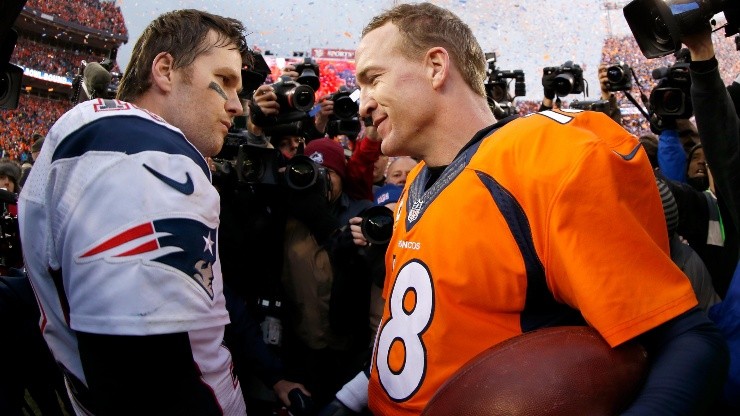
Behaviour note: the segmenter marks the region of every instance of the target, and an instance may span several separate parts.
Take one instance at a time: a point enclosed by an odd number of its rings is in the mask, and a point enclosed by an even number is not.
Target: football
[[[422,414],[428,416],[466,415],[473,416],[535,416],[586,415],[596,416],[617,415],[630,404],[641,386],[648,367],[646,351],[637,343],[627,343],[612,349],[594,328],[569,326],[541,329],[518,336],[491,347],[471,360],[448,379],[428,403]]]

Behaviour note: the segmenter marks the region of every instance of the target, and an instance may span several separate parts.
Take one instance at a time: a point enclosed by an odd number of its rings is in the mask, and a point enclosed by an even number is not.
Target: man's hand
[[[309,397],[311,396],[310,392],[306,389],[304,385],[290,381],[286,380],[280,380],[273,386],[273,390],[276,395],[287,408],[291,403],[288,396],[291,391],[295,389],[299,389],[303,394]]]
[[[711,35],[711,28],[709,27],[699,33],[683,36],[682,41],[690,51],[692,61],[705,61],[710,59],[715,55]]]
[[[295,82],[300,75],[296,70],[294,65],[292,64],[285,64],[287,65],[283,68],[283,72],[282,75],[286,75],[290,77]]]
[[[601,63],[598,68],[598,75],[601,91],[601,96],[602,100],[609,100],[611,93],[608,89],[609,87],[609,82],[607,74],[607,70],[608,66],[606,63]]]
[[[280,106],[277,100],[277,96],[271,85],[261,85],[255,92],[249,103],[249,116],[252,126],[250,130],[253,134],[261,135],[263,127],[267,124],[270,117],[275,117],[279,114]]]
[[[361,229],[361,225],[363,218],[361,217],[354,217],[349,220],[350,227],[350,231],[353,239],[354,244],[361,247],[367,246],[368,242],[364,236]]]
[[[331,95],[327,95],[319,99],[320,110],[315,117],[315,125],[317,130],[322,133],[325,133],[329,118],[333,114],[334,102],[330,99]]]

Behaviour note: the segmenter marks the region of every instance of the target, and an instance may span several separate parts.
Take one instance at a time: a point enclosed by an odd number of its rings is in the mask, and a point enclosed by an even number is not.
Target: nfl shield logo
[[[419,213],[419,210],[414,208],[410,210],[408,216],[408,221],[411,222],[415,221],[418,217]]]
[[[411,222],[415,221],[418,217],[423,204],[421,200],[418,200],[414,202],[412,207],[407,216],[409,222]]]

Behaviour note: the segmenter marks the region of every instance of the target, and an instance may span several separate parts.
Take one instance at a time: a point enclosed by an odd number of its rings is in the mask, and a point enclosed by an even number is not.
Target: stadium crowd
[[[83,60],[87,62],[99,62],[105,57],[100,54],[96,54],[91,50],[84,51],[76,49],[72,46],[66,47],[54,46],[31,40],[27,38],[19,38],[16,45],[12,60],[13,62],[23,66],[35,69],[51,74],[64,76],[69,78],[73,77]]]
[[[82,60],[99,61],[103,57],[77,50],[72,51],[21,38],[18,42],[12,59],[19,64],[51,73],[71,77]],[[648,96],[650,91],[657,82],[650,76],[653,69],[663,66],[670,66],[673,62],[672,56],[647,61],[640,51],[633,37],[625,36],[607,38],[603,46],[601,58],[602,62],[611,64],[623,62],[633,68],[644,94]],[[316,92],[318,98],[336,91],[342,85],[355,87],[354,63],[345,61],[319,60],[321,88]],[[740,73],[740,61],[731,58],[737,54],[733,40],[718,33],[713,35],[723,80],[728,84]],[[650,133],[649,123],[626,98],[623,93],[617,93],[617,101],[622,111],[622,124],[629,132],[638,136]],[[517,98],[515,104],[519,114],[524,115],[537,111],[540,101]],[[279,76],[282,70],[274,61],[270,61],[271,74],[265,82],[274,82]],[[18,148],[24,149],[24,145],[15,146],[14,142],[15,138],[4,138],[3,146],[9,154],[16,154],[9,149]],[[632,95],[640,102],[640,92],[637,83],[633,82]],[[48,123],[38,130],[47,130],[55,119],[47,119]],[[540,81],[535,77],[530,77],[529,83]],[[287,63],[297,63],[298,59],[289,59]],[[114,72],[119,71],[115,66]],[[32,127],[24,129],[30,131]],[[568,101],[563,105],[567,107]]]
[[[128,34],[120,8],[112,1],[87,0],[71,1],[35,0],[27,0],[26,7],[56,16],[67,21],[80,24],[87,27],[123,36],[127,36]]]
[[[24,94],[20,97],[19,108],[15,110],[1,110],[0,117],[3,121],[0,125],[0,142],[2,157],[23,161],[23,154],[30,152],[33,134],[45,135],[48,130],[59,117],[72,106],[69,102],[52,100],[31,95]]]

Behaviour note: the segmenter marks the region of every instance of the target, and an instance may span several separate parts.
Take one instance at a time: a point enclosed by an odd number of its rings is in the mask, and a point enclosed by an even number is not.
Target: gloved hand
[[[316,416],[351,416],[358,415],[361,414],[350,409],[343,404],[339,400],[335,399],[321,410]]]
[[[542,81],[543,89],[545,98],[551,100],[555,98],[556,94],[555,90],[553,87],[553,82],[555,75],[553,74],[547,75],[543,74]]]

